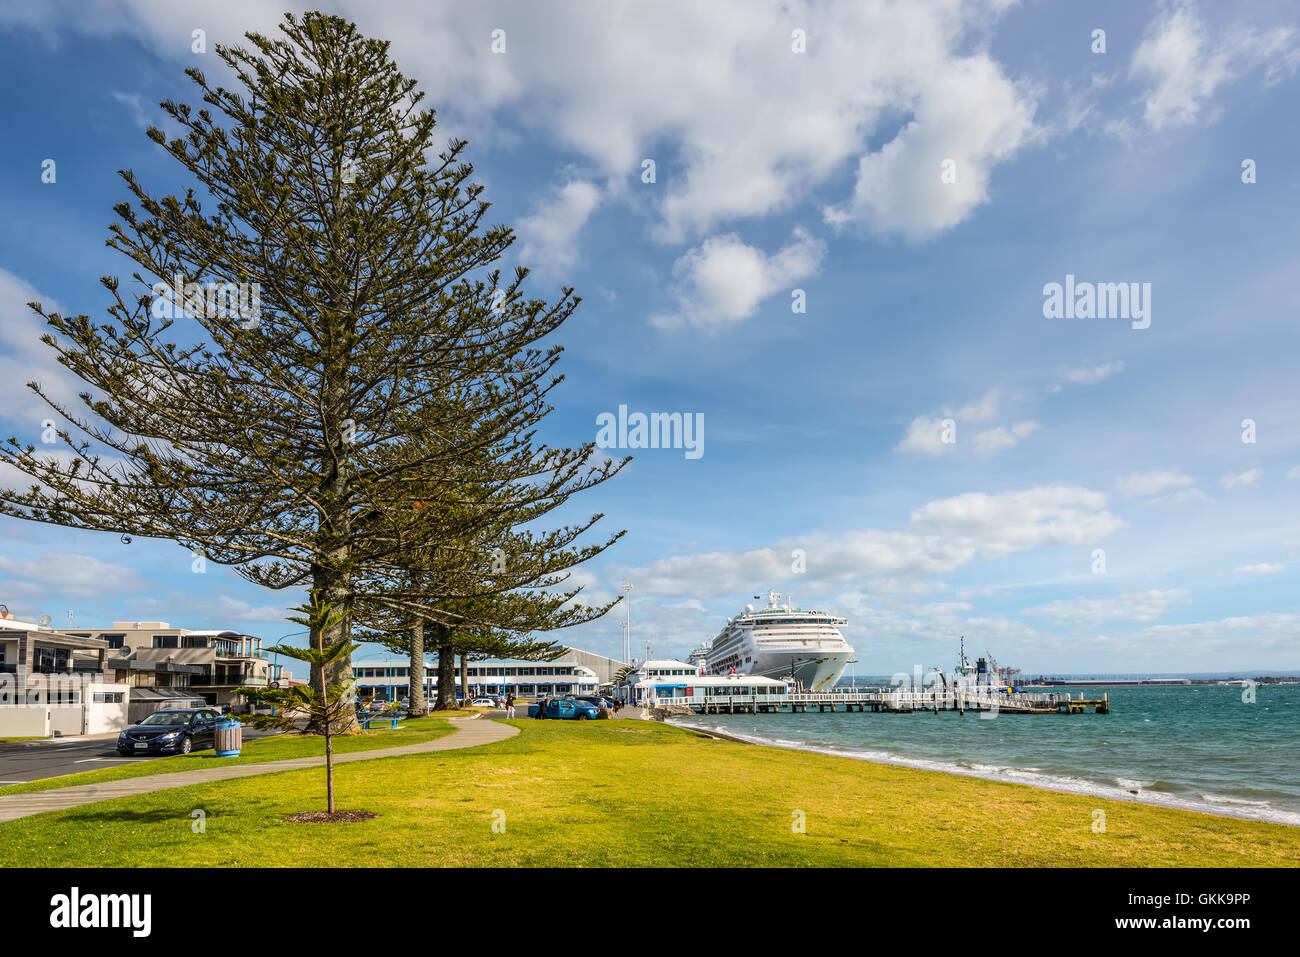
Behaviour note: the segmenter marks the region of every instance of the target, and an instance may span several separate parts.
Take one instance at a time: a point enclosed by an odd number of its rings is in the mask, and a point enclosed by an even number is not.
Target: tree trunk
[[[327,732],[326,737],[327,794],[327,810],[331,815],[335,810],[334,781],[333,761],[332,738],[332,734]]]
[[[438,643],[438,680],[435,710],[452,710],[456,708],[455,687],[455,658],[453,646],[448,640]],[[446,630],[439,629],[444,635]]]
[[[321,599],[344,612],[340,621],[324,631],[311,636],[312,647],[319,651],[328,645],[351,635],[353,593],[346,576],[323,566],[317,566],[313,571],[313,585]],[[320,684],[323,690],[326,685],[338,683],[344,687],[344,699],[351,701],[355,699],[355,684],[350,655],[326,665],[323,669],[313,664],[310,673],[310,679],[313,685]],[[351,732],[360,729],[353,710],[346,725],[334,730]],[[320,681],[323,672],[324,683]]]
[[[413,624],[411,633],[408,688],[408,717],[419,718],[428,715],[428,709],[424,691],[424,620],[418,617]]]
[[[460,659],[460,685],[461,691],[464,697],[465,704],[469,704],[470,698],[467,680],[468,675],[467,668],[467,654],[461,654]]]
[[[324,669],[317,669],[320,675],[319,682],[321,697],[321,704],[324,715],[324,728],[326,751],[327,785],[327,812],[333,815],[335,808],[333,768],[332,733],[332,723],[326,681],[326,674]]]

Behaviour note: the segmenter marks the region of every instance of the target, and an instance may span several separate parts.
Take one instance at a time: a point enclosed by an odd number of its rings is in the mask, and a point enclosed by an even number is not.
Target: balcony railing
[[[191,687],[218,687],[227,686],[234,687],[238,686],[263,687],[268,686],[268,679],[264,676],[242,676],[220,673],[216,675],[196,675],[191,678]]]

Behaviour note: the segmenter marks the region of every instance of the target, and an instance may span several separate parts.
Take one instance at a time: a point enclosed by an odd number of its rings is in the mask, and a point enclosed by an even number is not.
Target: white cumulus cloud
[[[1123,361],[1112,361],[1089,367],[1074,368],[1067,371],[1064,378],[1070,383],[1087,385],[1099,383],[1123,371],[1125,367]]]
[[[976,452],[982,455],[989,455],[998,451],[1016,446],[1023,439],[1040,428],[1040,424],[1032,419],[1014,424],[1009,429],[1001,426],[981,432],[976,435],[974,442]]]
[[[895,447],[895,451],[912,452],[935,455],[950,451],[956,446],[954,441],[944,442],[945,419],[951,419],[955,423],[984,422],[997,415],[1000,393],[996,387],[988,390],[981,396],[958,407],[949,405],[937,416],[918,416],[911,421],[903,437]]]
[[[1130,497],[1146,497],[1159,495],[1174,489],[1185,488],[1194,484],[1193,478],[1176,469],[1131,474],[1116,480],[1116,487],[1124,495]]]
[[[556,0],[542,5],[490,0],[468,4],[446,0],[340,0],[329,7],[368,34],[389,41],[403,72],[419,80],[450,127],[474,140],[518,142],[526,136],[571,153],[605,189],[634,196],[644,158],[656,159],[660,173],[649,195],[658,239],[690,243],[729,221],[787,211],[819,187],[857,167],[854,194],[827,214],[834,222],[919,240],[954,226],[987,198],[993,170],[1033,140],[1034,93],[1015,81],[990,52],[993,28],[1007,5],[1001,0],[837,3],[830,0],[661,0],[651,3]],[[201,24],[209,42],[240,43],[246,29],[274,35],[281,12],[316,7],[300,0],[271,5],[250,0],[121,0],[95,9],[69,0],[6,6],[0,18],[51,33],[130,36],[160,56],[190,65],[190,32]],[[939,162],[956,160],[957,182],[941,183]],[[792,31],[807,34],[807,53],[792,52]],[[492,34],[504,30],[505,53],[492,53]]]
[[[1285,565],[1278,563],[1257,563],[1239,566],[1233,570],[1233,574],[1260,575],[1275,574],[1285,570]]]
[[[941,72],[904,88],[912,117],[885,146],[860,158],[853,196],[846,202],[825,208],[826,221],[837,226],[853,225],[873,234],[921,242],[954,227],[987,199],[992,169],[1013,155],[1031,136],[1034,130],[1032,98],[1007,77],[1000,66],[986,54],[946,62]]]
[[[717,552],[667,557],[637,568],[614,568],[636,582],[639,593],[667,595],[749,593],[755,582],[784,582],[792,580],[791,557],[794,548],[804,549],[807,570],[797,577],[801,590],[861,581],[867,591],[878,592],[882,578],[889,594],[922,593],[924,588],[908,588],[905,583],[917,577],[947,573],[981,558],[990,559],[1033,548],[1055,544],[1093,544],[1121,527],[1124,523],[1106,509],[1106,494],[1075,486],[1053,485],[999,493],[971,493],[931,502],[911,512],[910,528],[899,531],[868,529],[815,534],[744,552]]]
[[[528,215],[518,221],[517,230],[521,238],[520,256],[521,262],[546,274],[555,274],[573,267],[578,258],[578,236],[601,200],[601,189],[589,181],[577,179],[569,182],[555,190],[554,194],[543,201]]]
[[[742,241],[734,234],[712,237],[678,259],[673,268],[674,282],[671,292],[677,308],[672,312],[652,315],[650,322],[657,327],[670,330],[685,325],[709,331],[717,331],[732,326],[754,315],[763,300],[780,291],[790,291],[795,284],[816,274],[825,253],[825,244],[798,227],[786,245],[771,255]]]
[[[1162,616],[1171,608],[1189,603],[1190,597],[1187,591],[1178,589],[1154,590],[1101,597],[1083,597],[1055,601],[1025,609],[1024,614],[1036,617],[1049,618],[1059,622],[1092,623],[1103,621],[1152,621]]]
[[[1218,89],[1257,67],[1264,66],[1266,83],[1294,73],[1300,62],[1300,51],[1293,28],[1279,27],[1263,30],[1237,23],[1212,31],[1207,28],[1192,0],[1163,3],[1160,14],[1149,26],[1131,61],[1130,75],[1146,83],[1143,101],[1145,122],[1154,131],[1215,118],[1211,100]]]
[[[1222,486],[1228,490],[1240,487],[1256,487],[1262,475],[1262,469],[1254,468],[1241,473],[1224,475],[1221,479]]]

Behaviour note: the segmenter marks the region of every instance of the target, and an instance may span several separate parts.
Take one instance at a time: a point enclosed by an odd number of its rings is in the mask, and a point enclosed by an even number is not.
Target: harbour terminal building
[[[755,697],[761,701],[766,698],[776,703],[785,699],[790,692],[790,682],[757,675],[724,674],[701,674],[701,665],[675,660],[651,660],[643,663],[626,677],[621,696],[635,704],[646,705],[672,700],[726,696]]]
[[[508,659],[471,660],[467,667],[468,698],[483,694],[513,695],[523,697],[540,697],[571,694],[586,695],[611,686],[615,675],[624,665],[619,660],[568,647],[562,657],[553,661],[531,661]],[[359,697],[393,701],[408,697],[410,684],[409,663],[405,656],[385,654],[381,657],[363,655],[354,662],[354,673]],[[426,657],[424,680],[425,697],[430,699],[437,690],[437,664],[436,655]],[[457,693],[463,696],[458,665],[455,674]]]

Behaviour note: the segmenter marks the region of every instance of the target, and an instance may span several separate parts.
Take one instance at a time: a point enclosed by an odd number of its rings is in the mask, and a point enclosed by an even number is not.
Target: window
[[[67,671],[69,653],[68,649],[43,647],[37,649],[34,665],[35,672],[48,674]]]
[[[93,703],[122,703],[122,692],[97,692],[93,694]]]
[[[206,637],[200,636],[187,635],[181,637],[181,642],[180,647],[187,648],[204,648],[208,647],[208,641]]]
[[[157,648],[178,648],[178,636],[174,635],[154,635],[152,641],[152,647]]]

